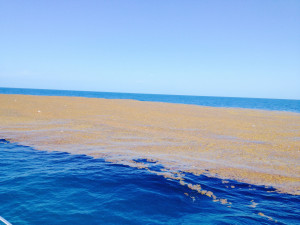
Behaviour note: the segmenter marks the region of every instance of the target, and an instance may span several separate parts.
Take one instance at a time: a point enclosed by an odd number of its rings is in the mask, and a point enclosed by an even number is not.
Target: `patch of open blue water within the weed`
[[[185,181],[194,184],[200,184],[202,188],[211,191],[217,196],[227,199],[232,205],[213,202],[212,198],[180,185],[178,181],[166,178],[151,173],[145,169],[139,169],[107,162],[102,159],[97,159],[84,155],[74,155],[62,152],[48,152],[36,150],[30,147],[8,142],[3,139],[0,142],[0,215],[14,225],[20,224],[24,225],[83,224],[295,224],[300,223],[299,196],[276,193],[273,189],[231,181],[225,182],[221,179],[185,174]],[[153,163],[154,168],[158,171],[162,168]]]

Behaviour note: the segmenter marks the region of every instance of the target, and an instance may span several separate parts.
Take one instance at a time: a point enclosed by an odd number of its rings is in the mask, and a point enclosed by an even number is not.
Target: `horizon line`
[[[248,97],[228,96],[215,96],[203,95],[183,94],[172,94],[152,93],[146,93],[132,92],[128,92],[108,91],[103,91],[83,90],[66,89],[62,89],[42,88],[37,88],[17,87],[5,87],[1,86],[0,88],[13,89],[24,89],[41,90],[60,91],[70,91],[85,92],[89,92],[108,93],[112,93],[127,94],[131,94],[150,95],[157,95],[176,96],[181,96],[200,97],[204,97],[223,98],[240,98],[259,99],[265,99],[284,100],[292,100],[299,101],[300,99],[283,98],[279,98],[261,97]]]

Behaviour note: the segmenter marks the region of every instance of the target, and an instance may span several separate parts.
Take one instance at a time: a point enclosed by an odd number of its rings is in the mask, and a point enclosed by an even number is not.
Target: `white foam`
[[[4,224],[9,225],[13,225],[10,223],[2,217],[0,215],[0,222],[1,220]]]

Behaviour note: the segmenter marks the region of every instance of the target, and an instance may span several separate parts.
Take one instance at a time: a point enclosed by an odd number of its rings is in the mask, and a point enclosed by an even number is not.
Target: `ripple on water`
[[[0,214],[13,224],[45,224],[148,224],[264,224],[273,224],[276,220],[277,224],[295,224],[300,222],[299,196],[275,193],[274,189],[237,182],[230,180],[226,181],[201,175],[183,174],[185,182],[194,185],[200,185],[203,190],[211,191],[215,195],[233,204],[222,204],[185,186],[180,185],[178,180],[168,179],[149,172],[145,169],[138,169],[127,166],[109,163],[101,159],[97,159],[84,155],[73,155],[62,152],[51,152],[37,151],[28,146],[23,146],[1,140],[0,145]],[[153,162],[147,162],[143,159],[137,159],[135,162],[148,163],[151,170],[157,172],[163,171],[163,167]]]

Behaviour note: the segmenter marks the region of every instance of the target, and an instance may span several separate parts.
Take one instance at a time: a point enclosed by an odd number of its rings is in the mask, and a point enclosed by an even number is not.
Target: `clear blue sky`
[[[14,87],[122,92],[142,93],[180,94],[189,95],[255,97],[300,99],[300,0],[283,0],[248,0],[225,1],[203,0],[129,0],[109,1],[73,0],[68,1],[58,0],[12,1],[0,0],[0,87]]]

